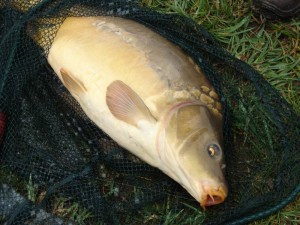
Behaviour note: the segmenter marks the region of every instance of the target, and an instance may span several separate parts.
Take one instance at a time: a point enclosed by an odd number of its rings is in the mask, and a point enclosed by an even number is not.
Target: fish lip
[[[207,206],[211,206],[219,204],[225,201],[226,197],[227,197],[228,191],[227,186],[224,184],[219,184],[221,185],[207,186],[203,186],[204,193],[202,194],[200,203],[201,207],[205,210]]]

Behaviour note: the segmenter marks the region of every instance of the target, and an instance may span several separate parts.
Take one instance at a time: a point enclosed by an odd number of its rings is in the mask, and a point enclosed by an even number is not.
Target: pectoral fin
[[[153,123],[157,122],[143,101],[131,88],[121,81],[118,80],[113,82],[108,86],[106,96],[106,102],[109,109],[114,116],[118,119],[134,126],[138,126],[138,122],[142,120],[147,121]]]
[[[87,90],[83,83],[69,73],[65,70],[62,68],[60,71],[62,78],[64,84],[67,89],[72,93],[73,93],[78,96],[81,94],[86,92]]]

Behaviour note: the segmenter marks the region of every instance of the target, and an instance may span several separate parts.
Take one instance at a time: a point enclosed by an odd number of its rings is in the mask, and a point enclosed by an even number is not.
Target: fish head
[[[215,205],[223,202],[227,196],[228,190],[224,175],[225,169],[222,134],[222,118],[215,116],[205,105],[199,104],[192,104],[178,108],[170,117],[165,132],[167,144],[173,153],[172,167],[173,173],[179,183],[200,203],[203,208],[207,206]]]

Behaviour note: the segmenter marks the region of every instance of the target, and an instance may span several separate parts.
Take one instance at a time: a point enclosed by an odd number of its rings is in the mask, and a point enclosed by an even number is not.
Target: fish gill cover
[[[177,15],[161,14],[141,6],[138,2],[112,0],[10,1],[0,0],[0,66],[1,70],[0,89],[1,133],[5,122],[5,131],[0,152],[0,222],[7,224],[152,224],[164,223],[167,217],[158,216],[172,212],[179,216],[176,225],[188,218],[191,224],[237,224],[246,223],[266,216],[280,209],[293,200],[300,191],[300,118],[283,98],[261,75],[248,65],[230,55],[218,43],[205,29],[188,19]],[[227,170],[226,178],[229,185],[229,195],[224,203],[211,207],[205,211],[198,210],[199,205],[182,187],[158,170],[144,163],[136,157],[120,147],[90,121],[47,64],[46,56],[60,24],[67,16],[94,16],[97,15],[110,15],[128,18],[145,25],[182,48],[203,71],[221,97],[224,119],[224,135]],[[31,37],[43,28],[47,34],[37,38],[45,53]]]

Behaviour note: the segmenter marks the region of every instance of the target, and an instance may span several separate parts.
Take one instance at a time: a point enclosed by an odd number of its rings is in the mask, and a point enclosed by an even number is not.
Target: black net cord
[[[83,176],[89,174],[92,170],[92,165],[87,165],[83,170],[78,173],[75,173],[70,175],[63,179],[59,182],[48,188],[46,194],[43,199],[40,203],[39,207],[41,208],[45,207],[45,205],[48,199],[56,190],[65,185],[72,182],[72,181],[78,177]],[[96,162],[96,157],[95,160]]]
[[[156,31],[159,30],[161,34],[180,46],[187,51],[206,72],[211,78],[214,84],[221,87],[216,89],[222,90],[222,79],[218,79],[220,75],[214,67],[212,58],[223,62],[224,66],[232,67],[238,75],[243,76],[250,84],[254,86],[256,95],[259,96],[261,103],[265,108],[267,113],[274,119],[277,131],[281,135],[280,140],[283,144],[283,149],[286,154],[285,157],[290,153],[296,152],[295,147],[299,141],[297,135],[297,128],[299,131],[299,118],[292,109],[279,94],[276,90],[269,85],[261,76],[248,65],[234,58],[216,44],[207,32],[204,33],[202,39],[207,39],[206,43],[200,43],[193,42],[193,35],[188,36],[181,28],[172,26],[172,22],[177,23],[180,17],[172,16],[165,16],[146,9],[141,9],[135,6],[135,10],[129,11],[129,17],[134,18],[145,24],[147,23],[153,27],[157,26]],[[10,46],[9,59],[15,58],[16,53],[16,48],[18,41],[18,35],[25,22],[36,19],[40,16],[47,16],[47,12],[51,12],[53,16],[66,16],[66,13],[62,13],[62,6],[69,3],[86,2],[94,2],[93,1],[61,1],[61,4],[56,2],[50,6],[51,1],[42,1],[33,7],[17,21],[16,25],[11,29],[9,34],[2,39],[0,47],[2,49],[10,34]],[[228,224],[237,224],[246,223],[269,215],[280,209],[293,200],[300,191],[299,182],[295,189],[291,192],[287,192],[281,198],[278,204],[272,203],[272,198],[262,198],[267,202],[271,203],[265,207],[260,207],[264,209],[259,212],[251,213],[254,206],[244,207],[241,214],[232,216],[224,217],[222,220]],[[48,187],[49,195],[66,184],[71,184],[82,172],[74,172],[74,174],[65,176],[55,185]],[[99,4],[108,5],[112,2],[117,2],[121,6],[127,7],[126,2],[122,3],[118,1],[98,1]],[[4,75],[10,74],[11,61],[6,61],[5,66]],[[292,136],[284,136],[285,131],[296,130]],[[277,98],[278,108],[271,104],[274,98]],[[165,20],[166,23],[161,27],[162,23],[158,22],[160,18]],[[106,8],[109,10],[115,7],[112,5]],[[225,106],[225,114],[229,110]],[[293,117],[293,123],[288,126],[291,121]],[[44,204],[49,197],[45,197]],[[271,97],[266,94],[273,93]],[[224,115],[226,120],[228,115]],[[284,117],[289,117],[286,121]],[[165,28],[169,25],[170,29]],[[201,34],[203,30],[199,29]],[[87,12],[86,16],[90,16]],[[294,142],[290,142],[293,138]],[[114,9],[117,13],[117,8]],[[5,84],[2,81],[1,85]],[[86,169],[90,168],[87,165]],[[280,181],[280,174],[278,179]]]
[[[30,207],[30,203],[29,200],[25,199],[20,203],[19,203],[10,216],[6,223],[8,225],[13,225],[16,220],[16,219],[18,216],[19,215],[25,210]]]
[[[291,192],[289,196],[288,196],[283,200],[275,206],[268,209],[264,211],[258,213],[254,213],[253,215],[243,217],[242,219],[239,219],[231,221],[229,223],[225,223],[223,224],[230,225],[235,225],[246,224],[252,221],[261,219],[271,215],[272,214],[282,209],[286,206],[291,202],[294,201],[299,194],[300,192],[300,183],[293,192]]]
[[[10,67],[12,64],[12,62],[16,53],[18,40],[19,34],[20,36],[21,29],[24,25],[26,21],[33,17],[34,14],[40,10],[40,8],[49,2],[51,2],[51,0],[45,0],[40,2],[32,8],[29,12],[19,16],[19,19],[15,22],[13,26],[1,39],[0,45],[0,49],[4,48],[5,41],[6,42],[10,39],[14,38],[13,45],[11,46],[10,55],[4,57],[9,59],[9,61],[5,64],[7,65],[4,70],[1,76],[0,94],[1,93],[3,93],[3,89],[8,77],[10,71]],[[4,53],[5,52],[1,53],[4,54]]]

